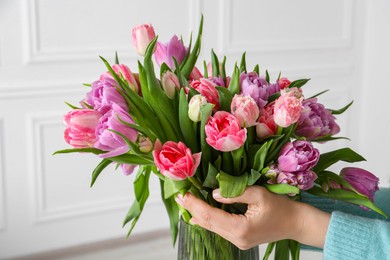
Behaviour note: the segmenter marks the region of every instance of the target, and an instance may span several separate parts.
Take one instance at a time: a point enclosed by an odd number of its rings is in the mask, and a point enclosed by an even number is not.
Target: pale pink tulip
[[[236,117],[237,117],[240,122],[241,127],[249,127],[253,126],[257,124],[257,120],[259,116],[259,109],[256,102],[255,101],[252,97],[248,95],[244,95],[240,94],[241,95],[235,95],[232,100],[231,107],[231,113]]]
[[[274,119],[277,125],[283,127],[287,127],[294,123],[298,121],[302,108],[302,104],[303,98],[302,94],[298,88],[292,88],[290,89],[285,89],[281,91],[281,96],[276,100],[274,108]]]
[[[180,89],[180,85],[179,80],[175,74],[173,72],[167,71],[162,76],[161,83],[164,90],[167,96],[171,99],[172,99],[175,97],[176,89]]]
[[[132,41],[135,48],[138,54],[139,54],[144,57],[147,48],[151,41],[155,38],[155,34],[153,26],[150,24],[142,24],[144,25],[139,25],[134,27],[132,30]]]

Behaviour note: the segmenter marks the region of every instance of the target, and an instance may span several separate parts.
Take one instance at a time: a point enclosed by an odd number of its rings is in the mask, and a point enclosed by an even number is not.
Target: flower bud
[[[128,85],[130,89],[137,93],[139,92],[139,87],[137,82],[133,74],[129,68],[129,67],[123,64],[116,64],[112,66],[112,68],[120,78],[121,76],[122,78]]]
[[[147,48],[151,41],[155,38],[155,34],[153,26],[150,24],[142,24],[144,25],[139,25],[134,27],[132,30],[132,41],[135,48],[138,54],[139,54],[144,57]]]
[[[162,76],[162,86],[165,92],[170,99],[172,99],[175,97],[176,89],[176,88],[179,89],[180,88],[180,84],[178,79],[177,77],[173,72],[167,71]]]
[[[375,192],[379,189],[378,185],[379,179],[374,175],[370,172],[360,168],[354,167],[346,167],[341,170],[340,176],[344,179],[354,188],[360,193],[366,196],[372,201],[374,200],[374,196]]]
[[[189,103],[189,107],[188,114],[189,118],[194,122],[199,122],[201,119],[201,115],[200,111],[201,107],[207,104],[207,100],[203,95],[199,94],[198,95],[194,95],[191,99]]]
[[[151,141],[148,137],[144,136],[140,136],[138,139],[138,143],[140,151],[144,153],[148,153],[149,152],[153,149],[153,145]]]
[[[277,82],[281,90],[286,88],[289,87],[289,86],[291,83],[287,78],[283,77],[281,78],[277,81]]]

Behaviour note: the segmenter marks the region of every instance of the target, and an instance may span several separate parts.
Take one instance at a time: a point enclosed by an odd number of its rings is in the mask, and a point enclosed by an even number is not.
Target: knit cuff
[[[324,259],[366,259],[367,241],[371,240],[371,233],[372,226],[365,218],[354,216],[344,213],[336,211],[332,213],[326,237],[324,248]]]

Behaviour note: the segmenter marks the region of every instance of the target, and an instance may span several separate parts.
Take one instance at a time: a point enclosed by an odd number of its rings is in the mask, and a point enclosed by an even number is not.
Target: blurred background
[[[122,222],[133,199],[133,176],[126,176],[112,168],[103,172],[92,189],[89,188],[92,171],[99,161],[96,157],[86,154],[61,155],[51,156],[54,151],[69,147],[63,139],[62,117],[69,109],[63,101],[78,104],[88,90],[82,83],[90,83],[106,70],[98,55],[113,62],[116,50],[121,62],[127,64],[133,72],[137,72],[137,56],[131,44],[131,27],[143,23],[152,23],[161,41],[166,42],[175,34],[181,35],[187,45],[192,31],[197,34],[201,13],[205,19],[202,52],[198,65],[201,69],[203,60],[210,61],[211,47],[221,58],[226,54],[228,74],[245,50],[249,69],[259,63],[262,75],[268,69],[273,81],[280,73],[289,79],[312,78],[303,89],[307,97],[327,89],[331,90],[318,99],[330,108],[339,109],[354,99],[354,105],[344,114],[337,117],[342,130],[339,136],[348,136],[352,141],[342,140],[326,144],[324,150],[348,146],[364,156],[368,161],[358,165],[380,176],[380,186],[390,186],[390,171],[387,164],[390,141],[389,89],[390,31],[390,2],[386,0],[335,0],[321,1],[299,0],[214,0],[177,0],[155,1],[115,0],[111,1],[95,0],[0,0],[0,259],[20,258],[25,259],[123,259],[175,259],[175,250],[170,243],[168,218],[160,198],[159,186],[156,177],[151,183],[151,194],[142,216],[129,240],[125,239],[128,228],[122,228]],[[321,254],[304,252],[303,259],[322,259]],[[103,253],[102,248],[118,248],[117,254]],[[87,251],[97,252],[94,256],[74,257]]]

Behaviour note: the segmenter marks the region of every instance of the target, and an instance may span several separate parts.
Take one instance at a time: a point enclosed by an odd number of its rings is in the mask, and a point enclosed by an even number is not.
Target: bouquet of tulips
[[[234,66],[232,73],[228,75],[225,69],[226,57],[221,62],[215,53],[211,50],[211,61],[203,63],[203,75],[196,65],[200,51],[203,20],[202,16],[197,38],[187,45],[175,35],[166,43],[159,42],[151,25],[146,24],[135,27],[132,32],[132,40],[137,52],[145,58],[133,70],[139,72],[133,73],[128,66],[120,63],[117,55],[114,66],[102,58],[107,70],[90,85],[90,90],[80,102],[80,107],[68,104],[73,109],[63,117],[66,127],[65,140],[74,148],[62,150],[55,153],[86,152],[97,154],[102,160],[92,172],[92,185],[107,166],[115,163],[127,176],[137,170],[134,185],[135,198],[124,220],[124,225],[130,223],[129,235],[141,214],[149,194],[148,180],[152,174],[160,179],[162,199],[170,219],[171,234],[175,243],[180,215],[187,223],[192,216],[175,202],[175,195],[190,192],[212,205],[234,213],[245,213],[245,205],[222,205],[213,200],[211,193],[213,189],[220,188],[221,195],[225,197],[239,196],[249,185],[262,185],[272,192],[289,196],[293,199],[298,199],[303,191],[319,196],[350,202],[384,214],[372,201],[374,192],[378,189],[378,178],[363,169],[349,167],[342,170],[340,175],[327,169],[339,161],[354,163],[365,159],[347,147],[321,154],[315,145],[341,138],[333,136],[340,132],[335,116],[345,111],[352,103],[338,110],[328,109],[316,98],[327,91],[312,97],[305,97],[302,88],[309,79],[290,80],[280,76],[272,81],[267,71],[260,73],[258,64],[251,71],[247,67],[244,53],[239,64]],[[291,253],[300,249],[298,244],[289,244]],[[157,75],[155,63],[160,67]]]

